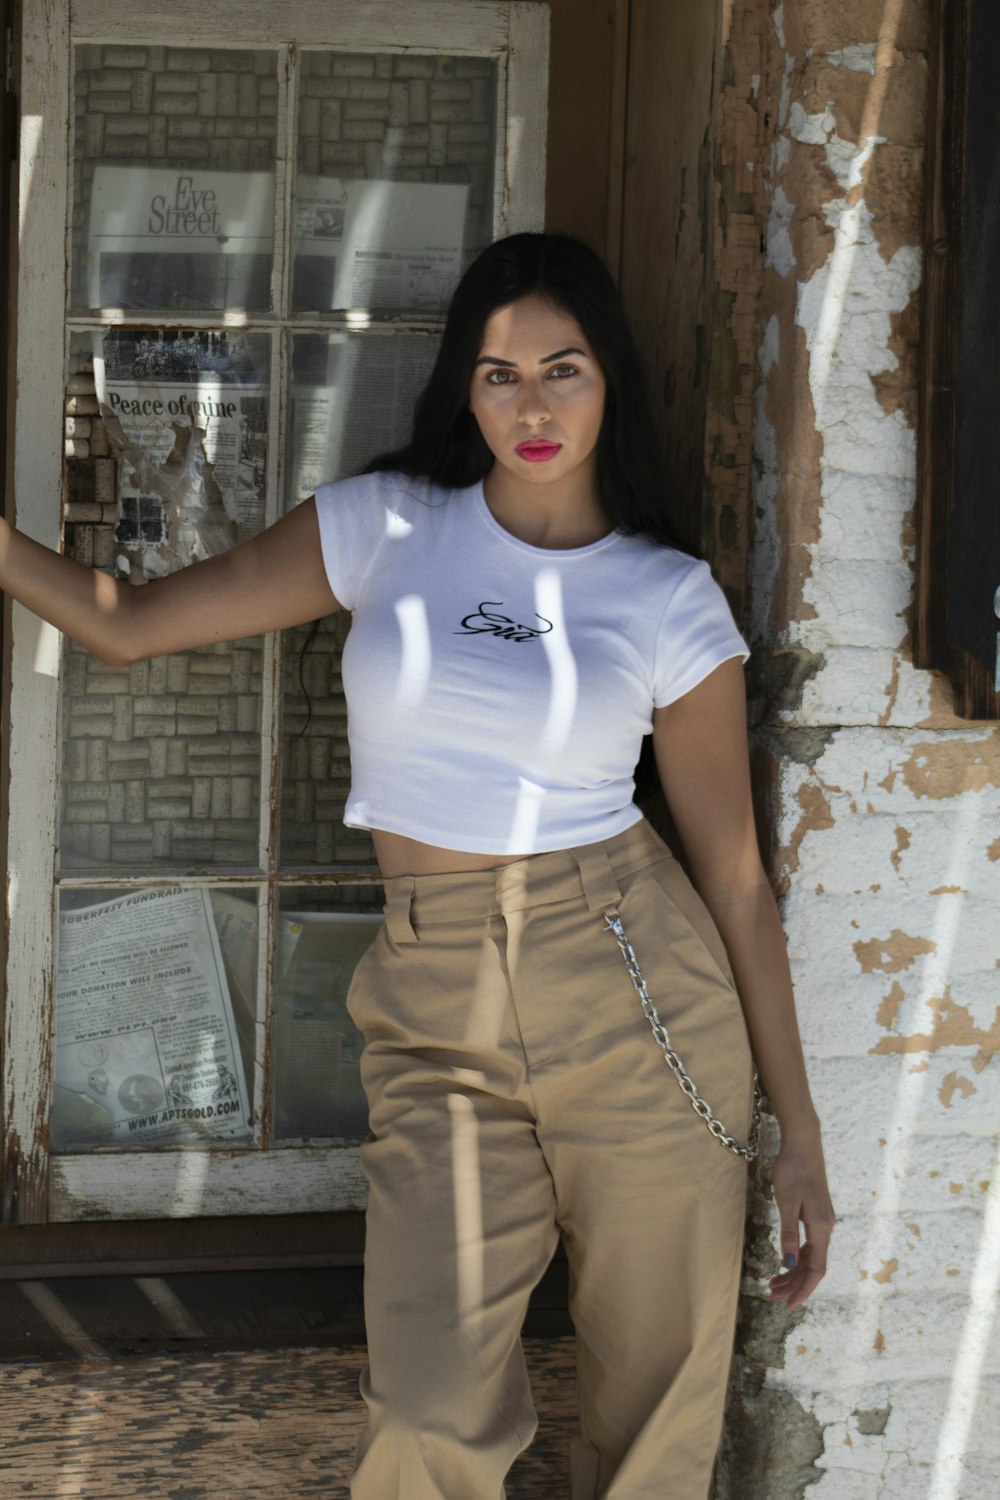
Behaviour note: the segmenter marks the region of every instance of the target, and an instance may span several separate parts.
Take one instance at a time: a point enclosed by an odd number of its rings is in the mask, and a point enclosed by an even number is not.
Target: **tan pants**
[[[713,1138],[664,1064],[603,911],[617,905],[660,1014],[688,1071],[728,1130],[745,1141],[750,1121],[752,1068],[744,1023],[721,939],[683,872],[647,824],[604,843],[529,858],[483,874],[393,878],[387,882],[386,924],[356,975],[348,1006],[366,1038],[362,1075],[371,1106],[371,1137],[362,1150],[370,1187],[366,1258],[366,1310],[370,1367],[361,1384],[370,1414],[350,1492],[354,1500],[502,1500],[505,1473],[536,1431],[519,1335],[529,1295],[562,1236],[570,1267],[570,1306],[578,1341],[580,1433],[571,1456],[572,1500],[705,1500],[719,1436],[737,1299],[745,1199],[745,1164]]]

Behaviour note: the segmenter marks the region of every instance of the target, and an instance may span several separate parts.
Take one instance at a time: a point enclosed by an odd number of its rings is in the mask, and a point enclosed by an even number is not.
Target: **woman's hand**
[[[772,1173],[774,1195],[780,1218],[781,1255],[784,1269],[769,1281],[771,1298],[784,1300],[789,1310],[803,1303],[825,1274],[828,1246],[835,1220],[834,1212],[828,1189],[819,1131],[785,1134]],[[800,1245],[800,1224],[804,1227],[805,1239]]]

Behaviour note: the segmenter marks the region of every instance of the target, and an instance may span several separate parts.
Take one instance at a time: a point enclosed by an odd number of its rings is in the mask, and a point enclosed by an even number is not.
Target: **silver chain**
[[[761,1113],[761,1094],[756,1069],[753,1076],[753,1110],[748,1144],[742,1147],[727,1131],[700,1094],[673,1047],[666,1027],[660,1019],[648,989],[634,950],[625,932],[617,908],[605,913],[606,923],[615,936],[633,985],[640,999],[643,1011],[668,1065],[695,1112],[702,1118],[710,1132],[732,1153],[750,1162],[757,1156]]]

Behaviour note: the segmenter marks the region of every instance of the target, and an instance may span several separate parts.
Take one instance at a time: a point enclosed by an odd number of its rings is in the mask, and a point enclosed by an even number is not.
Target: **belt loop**
[[[397,945],[419,942],[411,922],[411,906],[415,889],[414,876],[398,876],[386,882],[387,898],[385,912],[385,924],[390,940]]]
[[[573,848],[571,852],[578,866],[584,895],[591,911],[599,910],[604,911],[617,907],[621,898],[620,890],[604,843],[599,843]]]

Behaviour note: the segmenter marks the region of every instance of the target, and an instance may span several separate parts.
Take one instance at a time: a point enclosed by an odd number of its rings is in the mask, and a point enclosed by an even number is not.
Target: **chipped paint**
[[[753,412],[753,545],[750,557],[753,714],[774,884],[781,902],[811,1079],[827,1142],[833,1198],[840,1215],[829,1275],[793,1329],[766,1307],[738,1351],[734,1407],[739,1443],[748,1408],[743,1386],[787,1394],[795,1425],[803,1412],[818,1422],[823,1445],[806,1477],[786,1474],[780,1413],[759,1405],[758,1455],[766,1477],[721,1486],[716,1498],[903,1500],[918,1492],[940,1500],[988,1500],[1000,1457],[997,1426],[963,1429],[956,1414],[973,1398],[967,1339],[980,1348],[987,1281],[998,1273],[987,1232],[996,1216],[996,1094],[986,1084],[1000,1047],[996,913],[1000,900],[1000,728],[957,720],[945,679],[913,667],[910,632],[914,585],[915,435],[924,222],[922,187],[930,0],[788,0],[773,10],[759,89],[756,191],[763,251]],[[765,1271],[754,1225],[747,1300]],[[773,1346],[756,1331],[770,1317]]]
[[[877,970],[887,973],[896,973],[910,968],[919,956],[936,952],[937,944],[931,940],[910,935],[897,928],[884,939],[874,938],[864,941],[857,941],[852,945],[862,971],[868,974]]]
[[[944,1108],[951,1108],[956,1093],[960,1094],[961,1098],[966,1099],[977,1091],[972,1081],[954,1072],[950,1072],[943,1079],[938,1091],[938,1096]]]
[[[948,984],[943,995],[929,999],[926,1004],[933,1018],[930,1031],[904,1035],[894,1034],[881,1038],[869,1051],[875,1055],[916,1052],[935,1052],[944,1047],[973,1048],[977,1049],[970,1063],[975,1072],[982,1072],[992,1058],[1000,1049],[1000,1006],[996,1007],[993,1024],[987,1028],[977,1025],[969,1008],[955,1002]]]

